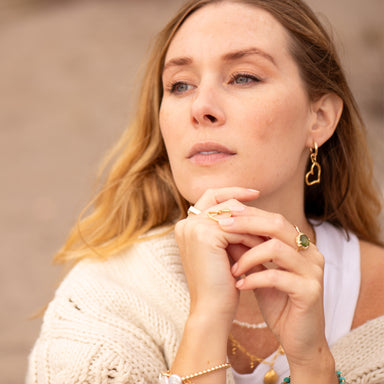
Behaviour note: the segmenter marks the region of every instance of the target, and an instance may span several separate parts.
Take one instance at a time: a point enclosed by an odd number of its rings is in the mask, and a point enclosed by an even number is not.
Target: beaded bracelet
[[[336,373],[339,383],[339,384],[343,383],[347,384],[345,380],[345,378],[342,374],[341,371],[337,371]],[[291,381],[290,377],[286,377],[281,384],[287,384],[291,383]]]
[[[196,373],[181,377],[180,376],[175,374],[171,374],[169,371],[164,373],[160,373],[159,378],[159,383],[162,384],[179,384],[190,383],[190,379],[204,375],[221,369],[226,369],[232,366],[228,363],[224,363],[208,369],[200,371]]]

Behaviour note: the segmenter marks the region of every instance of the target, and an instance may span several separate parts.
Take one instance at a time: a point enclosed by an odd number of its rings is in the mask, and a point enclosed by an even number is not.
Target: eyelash
[[[188,87],[190,85],[186,82],[182,81],[176,81],[178,82],[170,83],[166,88],[166,90],[173,94],[182,93],[184,92],[179,92],[175,89],[180,85],[184,85]]]
[[[230,76],[230,80],[229,83],[232,84],[239,78],[242,77],[249,79],[256,83],[261,81],[261,79],[256,76],[252,74],[246,73],[235,73]],[[190,86],[191,85],[186,82],[180,81],[176,81],[178,82],[171,83],[167,85],[166,90],[172,94],[180,94],[185,92],[187,91],[182,91],[180,92],[175,89],[180,85]],[[245,86],[251,84],[248,82],[240,84],[239,85]]]
[[[230,83],[234,83],[238,78],[243,77],[249,79],[250,79],[255,82],[260,82],[261,80],[261,79],[254,75],[249,73],[235,73],[231,75],[230,79]],[[242,85],[249,85],[249,82],[241,84]]]

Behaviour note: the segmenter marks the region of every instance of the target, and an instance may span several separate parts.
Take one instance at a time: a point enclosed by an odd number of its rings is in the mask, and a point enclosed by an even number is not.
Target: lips
[[[223,145],[219,143],[213,142],[201,142],[193,145],[187,155],[187,158],[193,162],[200,165],[210,165],[215,163],[226,159],[236,154],[237,153]]]

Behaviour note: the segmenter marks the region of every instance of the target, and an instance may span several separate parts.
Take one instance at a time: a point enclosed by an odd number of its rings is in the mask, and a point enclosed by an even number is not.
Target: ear
[[[312,104],[313,121],[309,131],[307,146],[312,148],[315,141],[319,147],[323,144],[333,135],[341,116],[343,109],[343,102],[341,98],[334,93],[328,93],[323,96]]]

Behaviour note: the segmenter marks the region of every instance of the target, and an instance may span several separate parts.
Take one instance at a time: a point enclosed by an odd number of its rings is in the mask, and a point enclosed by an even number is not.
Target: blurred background
[[[0,382],[10,384],[23,383],[28,355],[41,325],[41,317],[31,321],[30,317],[49,302],[62,275],[61,268],[52,266],[51,259],[62,243],[80,211],[90,198],[99,164],[105,152],[117,139],[127,125],[135,102],[135,86],[139,83],[141,64],[147,55],[151,40],[183,1],[176,0],[0,0],[0,263]],[[347,74],[368,126],[369,140],[374,156],[376,177],[384,189],[384,0],[309,0],[308,2],[333,31]]]

